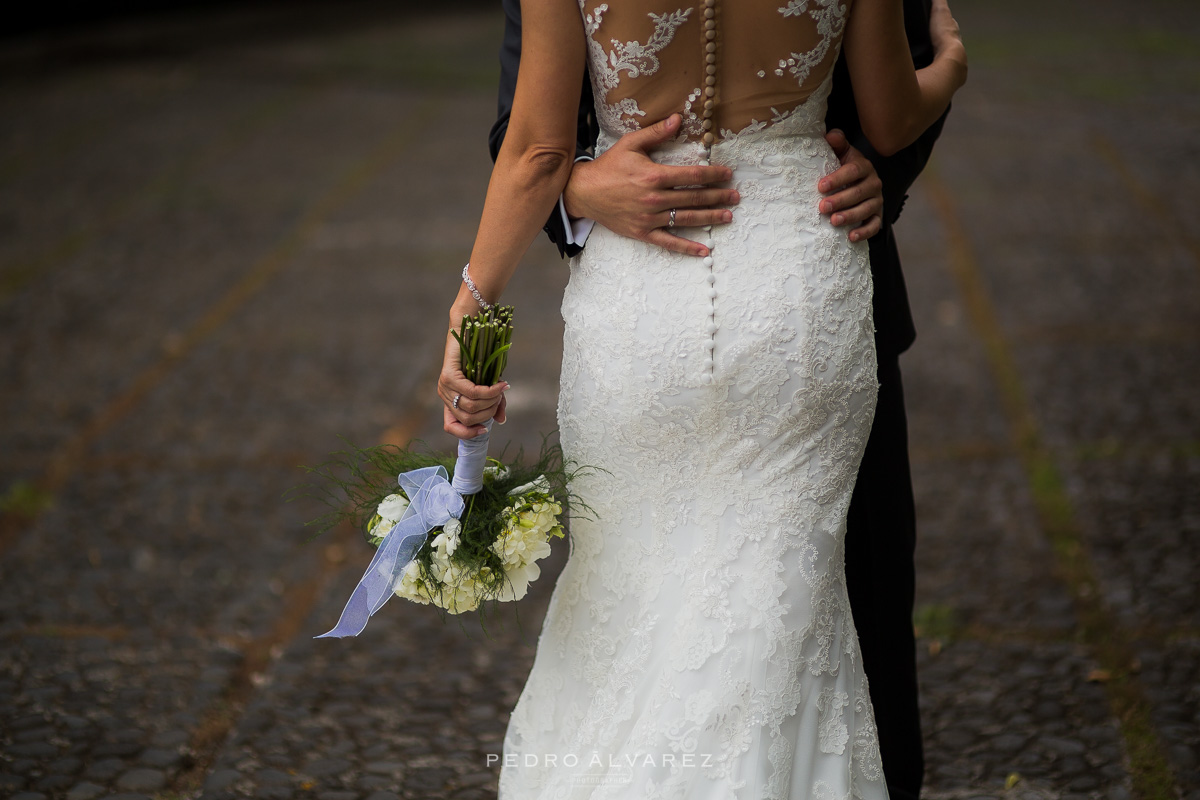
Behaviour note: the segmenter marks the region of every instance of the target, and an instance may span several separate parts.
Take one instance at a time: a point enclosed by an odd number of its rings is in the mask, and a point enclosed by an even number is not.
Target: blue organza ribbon
[[[350,597],[336,626],[330,631],[314,638],[357,636],[364,629],[370,617],[386,603],[401,580],[405,569],[420,549],[432,528],[444,525],[450,518],[459,518],[464,508],[463,496],[450,485],[445,467],[437,466],[414,470],[398,476],[398,483],[411,502],[403,516],[384,538],[369,566]]]

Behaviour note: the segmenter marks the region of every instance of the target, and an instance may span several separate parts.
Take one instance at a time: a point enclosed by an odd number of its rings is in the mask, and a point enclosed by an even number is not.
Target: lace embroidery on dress
[[[786,67],[788,72],[802,88],[814,68],[826,61],[831,48],[840,43],[845,27],[848,5],[835,0],[791,0],[787,6],[778,10],[784,17],[797,16],[806,13],[817,23],[817,30],[822,36],[820,43],[812,49],[803,53],[792,52],[788,58],[780,61],[780,68]],[[782,114],[771,108],[778,118],[785,117],[789,114]],[[781,69],[776,71],[777,76],[783,74]]]
[[[817,24],[817,30],[822,37],[818,45],[809,51],[802,53],[792,52],[789,58],[780,62],[780,68],[786,67],[791,76],[802,86],[813,68],[824,61],[831,47],[840,42],[847,18],[848,4],[833,0],[790,0],[788,5],[777,10],[785,17],[798,16],[807,13]]]
[[[682,9],[658,15],[651,12],[647,15],[654,21],[653,31],[644,45],[636,40],[621,42],[616,39],[611,40],[612,50],[606,52],[595,36],[602,23],[604,14],[609,10],[608,4],[601,4],[591,13],[584,12],[584,23],[589,51],[589,72],[593,86],[594,96],[604,99],[620,82],[620,72],[625,71],[629,78],[655,75],[661,66],[657,53],[670,44],[678,27],[686,22],[693,9]],[[602,127],[619,135],[640,128],[637,118],[646,116],[634,98],[628,97],[612,104],[603,101],[597,106],[601,116],[600,123]],[[586,0],[580,0],[581,11],[585,8]]]
[[[716,7],[722,23],[722,37],[709,39],[705,25],[714,18],[710,8],[683,7],[671,10],[652,0],[613,0],[591,7],[592,0],[579,0],[589,51],[589,67],[600,125],[613,139],[679,111],[685,119],[680,139],[697,140],[705,133],[699,111],[706,106],[721,136],[756,131],[789,117],[819,93],[839,51],[852,0],[790,0],[781,7],[778,0],[742,0]],[[704,77],[719,74],[719,91],[705,96]]]
[[[822,692],[817,701],[820,717],[819,739],[822,752],[841,755],[850,737],[842,713],[849,703],[849,694],[842,692],[838,692],[827,686]]]

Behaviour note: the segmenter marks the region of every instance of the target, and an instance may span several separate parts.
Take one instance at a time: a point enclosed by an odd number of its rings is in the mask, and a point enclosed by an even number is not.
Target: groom
[[[892,226],[898,217],[908,189],[925,166],[945,117],[911,146],[890,157],[878,157],[861,131],[845,61],[837,63],[826,121],[828,128],[845,130],[846,138],[833,133],[829,138],[843,166],[820,181],[821,211],[830,215],[832,224],[849,227],[852,240],[868,237],[874,288],[874,316],[880,387],[873,426],[859,472],[848,516],[846,563],[848,591],[876,715],[882,759],[890,796],[899,800],[917,799],[923,778],[923,755],[918,705],[913,625],[915,513],[908,459],[906,418],[898,358],[913,342],[915,334]],[[587,153],[597,138],[591,90],[586,81],[578,115],[577,162],[558,208],[546,225],[547,234],[565,256],[581,251],[593,220],[618,233],[686,253],[694,243],[672,235],[663,227],[673,208],[677,225],[690,227],[725,222],[725,207],[736,200],[726,189],[674,190],[674,186],[695,183],[677,172],[688,168],[656,165],[647,153],[678,133],[663,122],[625,136],[593,162]],[[488,141],[495,160],[507,128],[520,58],[521,30],[519,0],[502,0],[506,14],[498,117]],[[926,67],[934,58],[930,30],[931,0],[904,0],[906,30],[915,67]],[[706,183],[726,181],[728,173],[711,166]]]

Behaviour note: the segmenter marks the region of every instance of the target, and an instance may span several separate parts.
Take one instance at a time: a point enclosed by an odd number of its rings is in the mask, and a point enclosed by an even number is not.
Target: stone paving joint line
[[[981,338],[1009,420],[1013,443],[1023,462],[1041,526],[1055,552],[1059,573],[1072,593],[1083,638],[1100,664],[1112,675],[1105,684],[1110,704],[1124,737],[1135,796],[1141,800],[1168,800],[1179,796],[1178,786],[1161,741],[1150,720],[1149,704],[1131,666],[1135,663],[1131,639],[1105,604],[1055,457],[1044,444],[1014,358],[994,308],[967,231],[957,211],[953,195],[932,163],[925,173],[925,182],[946,232],[949,248],[948,262],[977,335]]]
[[[49,459],[48,465],[36,483],[39,490],[53,494],[78,472],[86,460],[87,451],[95,440],[136,407],[196,347],[224,324],[251,299],[281,273],[313,236],[326,218],[345,204],[398,157],[419,131],[406,122],[348,170],[325,195],[319,198],[290,232],[255,264],[183,335],[177,347],[133,378],[126,389],[110,401]],[[34,525],[39,514],[21,515],[0,512],[0,557],[23,533]],[[443,102],[432,98],[413,110],[416,119],[432,119]]]
[[[1183,249],[1190,253],[1194,265],[1200,272],[1200,241],[1188,234],[1187,230],[1173,210],[1136,175],[1121,156],[1118,149],[1109,138],[1100,133],[1095,133],[1090,142],[1102,161],[1114,171],[1130,192],[1150,215],[1155,220],[1166,230],[1170,237],[1178,240]]]
[[[47,247],[43,252],[22,263],[0,265],[0,301],[6,301],[36,278],[59,267],[124,218],[142,201],[162,194],[185,181],[188,175],[196,172],[225,155],[254,134],[316,94],[314,88],[306,91],[295,90],[260,105],[232,121],[223,136],[216,137],[212,144],[181,163],[171,165],[139,187],[107,206],[107,210],[94,222],[84,224]]]

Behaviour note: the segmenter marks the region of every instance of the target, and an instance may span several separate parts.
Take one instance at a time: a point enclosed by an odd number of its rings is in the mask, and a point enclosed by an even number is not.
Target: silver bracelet
[[[468,271],[469,267],[469,262],[464,267],[462,273],[462,279],[475,300],[484,312],[491,309],[492,305],[484,300],[470,276]]]

